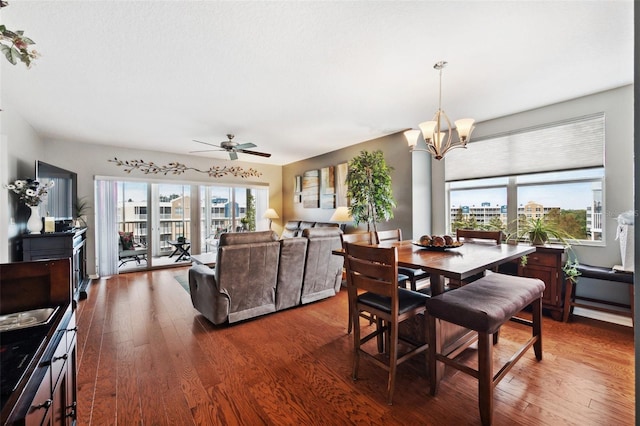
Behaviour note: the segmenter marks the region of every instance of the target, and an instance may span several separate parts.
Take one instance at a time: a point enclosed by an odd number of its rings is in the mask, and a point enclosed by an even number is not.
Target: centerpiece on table
[[[43,226],[38,207],[40,203],[44,200],[47,195],[49,189],[55,185],[53,181],[43,184],[36,180],[30,179],[17,179],[13,183],[5,185],[6,188],[12,191],[19,196],[20,201],[24,202],[31,210],[31,213],[27,223],[28,230],[33,234],[39,234]]]

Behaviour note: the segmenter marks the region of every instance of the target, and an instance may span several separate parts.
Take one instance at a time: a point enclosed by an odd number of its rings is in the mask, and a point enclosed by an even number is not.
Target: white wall
[[[12,261],[12,252],[16,249],[11,245],[16,243],[16,237],[25,230],[29,212],[28,208],[23,204],[18,202],[17,197],[4,188],[4,185],[17,179],[33,178],[35,174],[35,163],[43,149],[43,142],[36,134],[33,128],[18,114],[14,112],[10,105],[3,105],[3,109],[0,113],[0,189],[0,240],[2,244],[0,248],[0,263]]]
[[[87,242],[87,270],[92,276],[95,272],[95,249],[94,222],[96,214],[94,207],[94,176],[102,176],[139,180],[144,179],[179,182],[215,184],[269,184],[270,196],[269,202],[272,207],[282,210],[282,167],[238,161],[214,160],[209,158],[185,155],[180,155],[102,145],[98,145],[59,140],[50,140],[40,141],[33,133],[27,138],[29,126],[11,116],[12,135],[8,140],[8,154],[7,165],[10,170],[20,169],[19,177],[33,176],[36,159],[43,160],[50,164],[75,172],[78,176],[78,197],[84,197],[89,203]],[[125,172],[124,168],[108,161],[116,157],[122,160],[140,159],[162,165],[176,161],[201,170],[207,170],[213,166],[239,166],[246,170],[252,168],[261,173],[260,177],[243,178],[230,176],[219,178],[212,178],[206,174],[190,171],[180,175],[146,175],[139,171]],[[29,146],[29,155],[24,151],[24,146]],[[16,129],[23,129],[20,134]],[[28,144],[23,143],[28,138]]]

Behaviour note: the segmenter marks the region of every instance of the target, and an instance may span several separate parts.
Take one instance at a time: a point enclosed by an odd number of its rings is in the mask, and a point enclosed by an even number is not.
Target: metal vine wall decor
[[[146,162],[143,160],[121,160],[115,158],[107,160],[117,164],[115,165],[125,167],[125,172],[129,173],[134,170],[138,170],[146,174],[162,174],[166,175],[170,173],[176,175],[183,174],[188,170],[192,170],[201,173],[206,173],[209,177],[220,178],[229,175],[242,178],[257,177],[262,176],[262,173],[252,168],[245,170],[237,166],[232,167],[224,166],[213,166],[208,170],[202,170],[176,162],[172,162],[166,165],[157,165],[152,162]]]

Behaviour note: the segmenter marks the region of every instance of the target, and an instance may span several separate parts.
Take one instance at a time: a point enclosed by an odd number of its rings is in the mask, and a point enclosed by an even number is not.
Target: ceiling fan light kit
[[[192,141],[217,148],[219,149],[212,149],[193,151],[188,152],[191,153],[196,153],[218,151],[225,151],[229,153],[230,160],[238,160],[238,153],[254,155],[270,158],[271,154],[250,150],[247,148],[254,148],[257,146],[252,143],[238,143],[233,140],[235,136],[234,134],[227,134],[228,141],[223,141],[218,145],[197,140]]]

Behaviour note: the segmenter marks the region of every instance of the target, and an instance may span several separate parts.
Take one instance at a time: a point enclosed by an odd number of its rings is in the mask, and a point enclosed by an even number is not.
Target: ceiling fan
[[[192,141],[199,143],[218,148],[220,149],[213,149],[194,151],[190,151],[190,153],[195,153],[215,151],[228,151],[231,160],[237,160],[238,156],[237,153],[241,153],[261,156],[269,158],[272,154],[249,150],[246,148],[253,148],[257,146],[252,143],[238,143],[233,141],[234,134],[226,134],[228,140],[221,142],[217,145],[211,143],[194,140]]]

